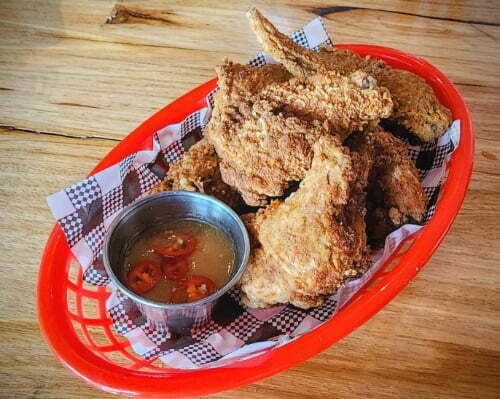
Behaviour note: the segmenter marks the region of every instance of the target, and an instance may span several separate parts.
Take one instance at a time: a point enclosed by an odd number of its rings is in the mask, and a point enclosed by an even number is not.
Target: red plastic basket
[[[227,366],[212,369],[192,370],[168,369],[158,360],[147,361],[134,353],[128,341],[113,332],[111,320],[105,312],[105,302],[110,293],[106,288],[92,286],[83,282],[81,268],[73,258],[61,229],[56,224],[48,240],[41,263],[38,285],[38,312],[42,334],[56,356],[68,369],[88,383],[109,392],[131,396],[163,398],[192,396],[212,393],[230,389],[262,379],[291,367],[318,353],[344,337],[371,317],[382,308],[411,281],[429,259],[449,229],[463,202],[472,169],[474,146],[472,126],[468,109],[457,89],[439,70],[420,58],[389,48],[364,45],[338,45],[339,48],[352,50],[363,56],[368,55],[382,59],[395,68],[406,69],[423,77],[434,89],[441,102],[452,110],[453,118],[461,120],[461,141],[450,162],[448,179],[443,186],[434,216],[420,232],[406,240],[367,285],[332,319],[313,331],[286,345],[263,353],[256,357]],[[128,154],[151,146],[151,134],[166,125],[179,122],[191,113],[205,105],[205,96],[217,85],[214,79],[181,97],[148,119],[112,150],[90,174],[95,173],[118,162]]]

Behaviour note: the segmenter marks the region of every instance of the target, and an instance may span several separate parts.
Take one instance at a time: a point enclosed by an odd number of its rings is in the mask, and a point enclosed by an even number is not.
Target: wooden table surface
[[[54,221],[45,202],[45,197],[83,178],[115,144],[149,116],[185,92],[214,76],[214,65],[226,56],[243,63],[260,49],[243,16],[250,1],[86,0],[2,0],[0,10],[0,255],[0,398],[106,398],[110,396],[86,385],[61,366],[48,349],[39,332],[34,295],[41,252]],[[306,362],[280,374],[248,386],[212,396],[218,398],[411,398],[500,398],[500,390],[500,44],[500,1],[408,1],[292,2],[282,1],[252,1],[285,32],[293,31],[320,13],[336,43],[367,43],[393,47],[421,56],[441,69],[456,84],[471,110],[476,138],[475,164],[469,191],[461,211],[442,245],[416,279],[376,316],[339,343]]]

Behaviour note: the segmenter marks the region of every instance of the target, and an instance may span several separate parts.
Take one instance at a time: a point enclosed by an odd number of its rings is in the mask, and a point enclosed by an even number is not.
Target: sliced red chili
[[[164,274],[168,279],[173,280],[179,280],[185,277],[189,270],[189,266],[187,260],[183,258],[164,258],[162,265],[162,269]]]
[[[160,280],[162,275],[160,267],[157,263],[148,260],[144,260],[136,264],[132,270],[128,273],[127,280],[127,286],[134,292],[138,294],[142,294],[147,292],[151,290]]]
[[[194,275],[187,280],[177,285],[173,290],[171,298],[171,302],[176,303],[184,303],[197,301],[202,299],[216,292],[217,291],[217,287],[213,281],[206,277],[197,275]]]
[[[151,243],[151,247],[155,252],[164,256],[171,257],[186,256],[192,253],[196,249],[197,239],[191,234],[179,232],[171,232],[168,234],[164,234],[160,236],[156,236]]]

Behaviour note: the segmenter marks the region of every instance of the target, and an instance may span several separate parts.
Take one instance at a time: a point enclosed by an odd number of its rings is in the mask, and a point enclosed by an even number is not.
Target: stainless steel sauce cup
[[[236,213],[226,205],[213,197],[198,193],[183,191],[170,191],[151,195],[125,208],[115,219],[108,230],[104,245],[103,258],[105,268],[113,284],[124,294],[134,301],[143,315],[152,323],[159,327],[166,327],[180,334],[186,333],[193,324],[200,325],[208,321],[217,300],[239,280],[247,263],[250,249],[248,234],[244,225]],[[230,280],[215,293],[199,301],[182,304],[171,304],[161,303],[149,300],[129,290],[119,279],[127,251],[141,234],[155,226],[159,226],[177,219],[190,219],[207,223],[222,231],[232,242],[235,253],[235,266]]]

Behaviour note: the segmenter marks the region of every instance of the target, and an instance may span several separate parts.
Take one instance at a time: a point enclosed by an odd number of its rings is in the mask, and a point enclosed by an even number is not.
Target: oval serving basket
[[[468,109],[457,89],[439,70],[420,58],[389,48],[364,45],[336,45],[337,48],[353,50],[360,55],[381,58],[393,67],[408,70],[424,78],[434,89],[440,101],[452,110],[453,118],[461,121],[461,141],[450,162],[447,181],[443,185],[435,213],[427,225],[413,236],[405,240],[368,283],[333,318],[316,329],[285,345],[265,352],[255,357],[218,368],[191,370],[168,369],[159,361],[147,361],[137,356],[126,339],[114,333],[111,320],[105,312],[105,302],[111,293],[108,288],[94,286],[83,282],[81,268],[73,258],[61,229],[56,224],[47,242],[41,262],[38,284],[38,312],[42,334],[58,359],[71,371],[89,384],[111,393],[148,398],[164,398],[202,395],[235,388],[264,378],[296,365],[334,344],[366,321],[381,309],[405,287],[424,266],[445,236],[460,208],[466,192],[472,168],[474,145],[472,126]],[[215,78],[181,97],[148,119],[114,148],[89,175],[94,174],[118,162],[131,153],[151,147],[151,134],[168,124],[177,123],[196,110],[206,106],[205,97],[216,85]]]

